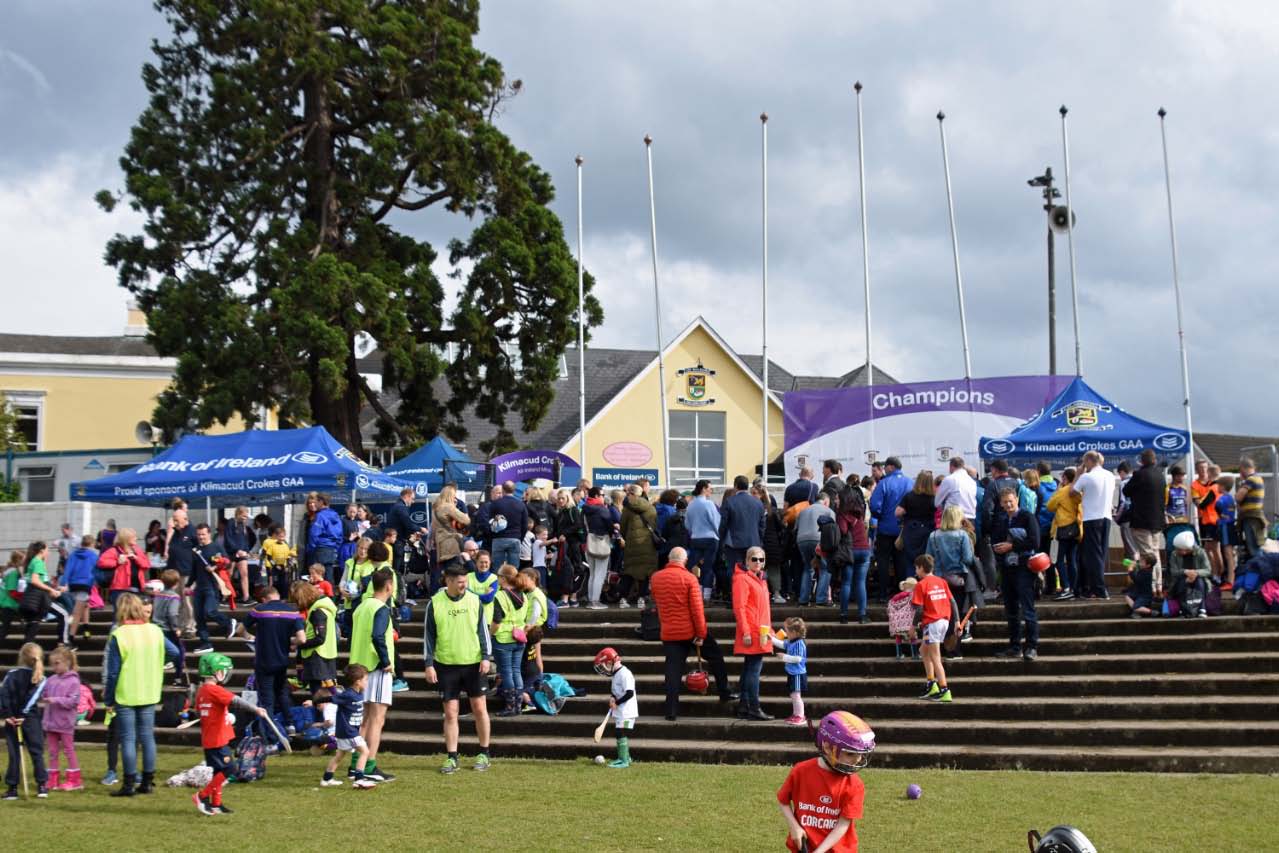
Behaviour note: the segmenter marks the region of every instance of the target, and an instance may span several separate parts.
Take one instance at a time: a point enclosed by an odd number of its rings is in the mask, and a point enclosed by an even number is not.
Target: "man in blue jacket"
[[[721,522],[720,510],[711,499],[712,487],[709,480],[703,479],[697,481],[693,489],[692,497],[685,514],[685,521],[689,534],[688,559],[686,565],[690,571],[698,569],[703,601],[709,601],[715,581],[715,568],[719,547],[719,533]]]
[[[526,504],[515,496],[515,484],[511,481],[507,481],[502,484],[502,497],[492,501],[487,517],[492,537],[492,556],[494,565],[498,567],[508,564],[518,568],[520,564],[519,553],[519,544],[528,528],[528,514]]]
[[[762,546],[766,514],[762,502],[750,492],[750,482],[744,475],[737,475],[734,480],[735,494],[721,504],[721,536],[729,578],[738,564],[745,565],[745,553],[749,548]]]
[[[906,557],[903,551],[897,549],[895,543],[901,531],[900,522],[895,512],[903,496],[911,490],[912,482],[901,470],[901,460],[893,455],[884,461],[885,476],[876,484],[869,501],[869,509],[876,522],[875,552],[879,603],[885,603],[899,582],[906,577],[908,569]]]
[[[307,565],[319,563],[325,566],[325,579],[332,584],[334,580],[338,551],[343,540],[343,528],[340,516],[330,506],[330,500],[328,494],[318,494],[315,498],[317,508],[313,519],[308,529],[306,555]]]

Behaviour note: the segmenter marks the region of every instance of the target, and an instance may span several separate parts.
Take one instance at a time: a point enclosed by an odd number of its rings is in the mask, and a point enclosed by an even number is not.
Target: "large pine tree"
[[[174,34],[141,73],[150,97],[120,161],[126,177],[124,194],[98,193],[107,211],[122,198],[146,216],[142,234],[115,236],[105,256],[147,313],[154,347],[179,361],[173,381],[161,396],[153,419],[164,429],[210,426],[240,413],[252,423],[263,403],[289,422],[321,424],[357,453],[360,447],[359,414],[365,401],[379,412],[381,440],[409,445],[438,432],[464,440],[463,407],[472,403],[478,416],[503,425],[509,412],[526,430],[534,428],[546,412],[560,355],[576,335],[577,272],[559,220],[548,208],[554,193],[549,177],[493,125],[500,105],[522,87],[471,42],[478,29],[478,1],[468,0],[156,0]],[[469,270],[452,316],[442,314],[443,287],[431,268],[437,249],[401,230],[410,213],[436,206],[472,222],[470,236],[447,245],[449,263]],[[357,372],[356,345],[367,334],[383,352],[384,387],[400,398],[398,410],[389,412]],[[505,428],[485,451],[509,450],[514,440]],[[588,323],[603,319],[597,301],[587,297]],[[434,347],[451,343],[457,357],[445,364]],[[506,347],[518,349],[523,365],[512,365]],[[448,391],[438,396],[432,382],[443,377]]]

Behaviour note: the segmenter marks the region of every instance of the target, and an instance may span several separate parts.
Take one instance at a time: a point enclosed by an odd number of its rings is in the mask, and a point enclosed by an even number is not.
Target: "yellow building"
[[[38,501],[64,499],[69,482],[123,470],[145,459],[154,450],[149,439],[143,440],[141,427],[150,420],[159,393],[169,384],[177,360],[159,357],[145,340],[146,320],[142,312],[130,304],[122,336],[56,336],[0,333],[0,392],[15,412],[29,452],[7,460],[7,474],[23,481],[22,499]],[[244,427],[238,417],[224,427],[210,428],[211,433],[237,431]],[[272,416],[266,427],[277,426]]]
[[[760,356],[739,354],[699,315],[663,348],[671,485],[686,488],[702,477],[718,484],[730,483],[736,474],[757,475],[763,462],[763,392]],[[586,454],[583,475],[598,485],[615,487],[643,475],[664,485],[667,459],[662,450],[662,424],[656,351],[615,349],[589,346],[585,353]],[[579,420],[579,366],[576,348],[565,353],[548,412],[537,430],[526,432],[507,422],[519,445],[526,449],[556,450],[580,461]],[[864,384],[861,367],[843,376],[797,376],[770,360],[768,380],[770,480],[783,478],[780,458],[783,450],[782,394],[788,391]],[[484,458],[477,444],[494,436],[497,428],[467,411],[468,440],[458,445],[476,459]],[[363,420],[367,454],[381,465],[393,459],[389,449],[379,449],[371,443],[376,416],[369,410]],[[376,353],[361,361],[361,372],[378,373],[379,359]],[[399,403],[390,392],[382,400],[391,411]],[[877,381],[894,381],[876,367]],[[448,393],[442,385],[436,393]]]

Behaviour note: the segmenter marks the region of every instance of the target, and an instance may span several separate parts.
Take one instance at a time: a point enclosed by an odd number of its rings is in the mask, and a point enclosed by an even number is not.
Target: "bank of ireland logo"
[[[1014,443],[1006,439],[997,438],[988,440],[983,447],[986,454],[992,456],[1005,456],[1011,454],[1015,448]]]
[[[1170,432],[1166,432],[1155,437],[1152,442],[1157,449],[1163,451],[1175,451],[1183,448],[1185,444],[1185,437],[1181,434]]]
[[[362,473],[356,475],[355,481],[357,488],[364,489],[368,489],[370,482],[368,476]]]
[[[429,494],[429,489],[426,483],[419,482],[415,486],[415,492],[416,496],[426,498]]]
[[[323,454],[310,451],[301,451],[292,455],[292,460],[300,464],[315,465],[322,464],[328,461],[328,457]]]
[[[821,795],[819,799],[823,805],[829,805],[833,802],[833,798],[829,795]]]
[[[427,512],[419,510],[411,513],[410,518],[413,523],[418,524],[425,524],[427,521]]]

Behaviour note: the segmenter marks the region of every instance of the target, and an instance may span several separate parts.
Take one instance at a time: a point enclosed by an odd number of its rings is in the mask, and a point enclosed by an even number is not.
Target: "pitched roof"
[[[1279,438],[1271,437],[1244,436],[1196,432],[1194,436],[1196,446],[1212,462],[1227,470],[1237,470],[1239,459],[1249,453],[1245,452],[1245,448],[1269,445],[1279,445]],[[1265,453],[1258,454],[1253,450],[1254,459],[1261,468],[1266,469],[1269,464]]]
[[[144,338],[131,336],[58,336],[27,334],[0,334],[0,353],[40,354],[131,357],[157,357],[156,351]]]

